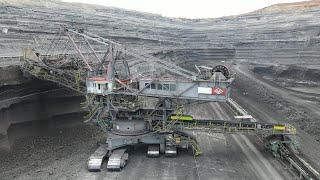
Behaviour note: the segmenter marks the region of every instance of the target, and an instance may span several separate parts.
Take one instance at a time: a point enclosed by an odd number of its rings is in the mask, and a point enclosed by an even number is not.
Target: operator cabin
[[[108,86],[108,82],[105,77],[99,76],[95,76],[97,77],[89,77],[86,81],[87,93],[97,94],[104,95],[102,94],[107,94]],[[109,88],[112,89],[112,86]],[[110,84],[111,86],[111,83]]]

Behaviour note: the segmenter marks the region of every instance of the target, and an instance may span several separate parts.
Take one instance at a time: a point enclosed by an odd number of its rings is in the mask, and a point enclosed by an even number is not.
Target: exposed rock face
[[[320,83],[320,69],[314,68],[310,68],[293,65],[279,66],[275,66],[271,65],[269,66],[253,65],[252,70],[255,73],[260,75],[266,79],[271,79],[271,80],[279,85],[287,87],[319,87]]]
[[[234,17],[226,17],[215,19],[187,20],[171,19],[157,15],[128,11],[120,9],[97,6],[79,4],[75,5],[56,1],[41,1],[38,6],[34,4],[17,6],[7,5],[8,1],[4,1],[4,5],[0,7],[0,11],[2,15],[1,23],[3,27],[8,28],[8,33],[1,35],[0,42],[1,46],[0,51],[0,56],[21,54],[21,49],[34,43],[43,45],[50,42],[43,42],[43,35],[49,35],[57,31],[63,25],[70,25],[87,29],[102,36],[107,37],[126,44],[134,48],[142,47],[161,49],[161,48],[172,49],[187,49],[192,53],[196,52],[200,55],[194,58],[200,60],[202,55],[207,53],[201,51],[197,52],[197,49],[208,49],[207,51],[213,50],[209,56],[213,59],[218,59],[224,55],[223,51],[217,54],[214,49],[221,48],[235,50],[235,55],[230,58],[268,63],[318,63],[318,58],[320,55],[319,38],[320,28],[320,23],[316,17],[319,17],[320,13],[319,3],[303,6],[300,2],[299,7],[305,7],[298,11],[290,11],[288,10],[279,12],[276,8],[270,8],[252,13]],[[287,9],[284,7],[297,7],[288,3],[287,5],[281,5],[281,9]]]
[[[0,67],[0,87],[2,86],[13,85],[20,84],[24,82],[26,82],[26,78],[23,77],[19,66],[8,66],[6,67]]]
[[[53,121],[60,120],[56,117],[64,118],[69,115],[74,115],[76,116],[82,114],[85,110],[80,107],[80,103],[84,101],[84,98],[77,93],[58,86],[50,82],[46,82],[34,79],[27,79],[22,73],[19,66],[8,66],[4,67],[0,67],[0,149],[5,148],[9,148],[10,143],[9,139],[13,142],[15,134],[7,132],[11,125],[40,120],[48,121]],[[35,131],[47,130],[47,128],[41,127]],[[81,116],[77,118],[81,121],[84,118]]]

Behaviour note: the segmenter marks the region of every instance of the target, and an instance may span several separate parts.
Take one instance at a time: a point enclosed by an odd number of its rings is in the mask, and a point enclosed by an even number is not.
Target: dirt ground
[[[78,124],[76,125],[58,128],[53,132],[51,134],[21,138],[15,141],[10,152],[1,152],[0,157],[0,179],[73,179],[72,177],[81,169],[85,168],[85,163],[84,163],[89,156],[88,155],[95,151],[97,147],[97,142],[103,141],[104,134],[101,132],[100,128],[92,125],[84,124]]]

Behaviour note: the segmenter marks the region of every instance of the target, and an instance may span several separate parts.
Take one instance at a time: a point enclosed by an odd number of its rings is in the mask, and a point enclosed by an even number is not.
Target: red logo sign
[[[219,95],[226,96],[226,88],[212,88],[212,94],[215,95]]]

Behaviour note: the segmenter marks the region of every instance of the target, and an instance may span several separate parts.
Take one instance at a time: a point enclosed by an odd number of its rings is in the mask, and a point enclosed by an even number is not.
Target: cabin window
[[[156,89],[156,84],[155,83],[151,83],[151,89]]]
[[[162,90],[163,89],[162,84],[157,84],[157,88],[158,90]]]
[[[149,83],[145,83],[145,87],[147,88],[151,88],[150,87]]]
[[[170,84],[170,91],[176,91],[176,84]]]
[[[100,84],[98,84],[98,88],[100,91]]]
[[[169,84],[163,84],[164,88],[163,86],[163,89],[169,91]]]

